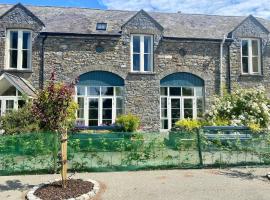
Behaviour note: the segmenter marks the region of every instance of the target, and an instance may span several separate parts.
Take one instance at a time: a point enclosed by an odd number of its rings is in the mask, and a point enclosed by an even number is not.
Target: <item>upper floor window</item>
[[[132,35],[131,38],[131,71],[134,72],[151,72],[153,69],[153,36],[149,35]]]
[[[96,26],[96,30],[101,30],[105,31],[107,28],[107,23],[97,23]]]
[[[241,50],[242,58],[242,73],[245,74],[261,74],[261,57],[260,44],[260,40],[258,39],[242,39],[242,46]]]
[[[31,39],[31,31],[25,30],[9,30],[8,29],[7,34],[6,63],[6,68],[11,69],[26,70],[31,68],[31,46],[32,48]]]

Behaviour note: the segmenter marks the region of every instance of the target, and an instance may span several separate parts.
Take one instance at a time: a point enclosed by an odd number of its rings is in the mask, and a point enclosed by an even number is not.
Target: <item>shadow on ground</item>
[[[16,190],[23,190],[21,191],[34,187],[34,185],[20,183],[22,182],[19,180],[9,180],[4,183],[6,184],[0,184],[0,191]]]
[[[266,176],[267,175],[263,176],[259,176],[252,173],[252,171],[245,172],[237,170],[230,169],[230,170],[223,171],[219,171],[219,173],[218,174],[227,176],[231,178],[238,178],[246,180],[257,180],[269,182],[269,181]]]

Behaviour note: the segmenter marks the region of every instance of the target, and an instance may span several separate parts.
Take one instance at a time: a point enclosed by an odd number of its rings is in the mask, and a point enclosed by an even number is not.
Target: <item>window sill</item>
[[[265,77],[261,74],[241,74],[240,77]]]
[[[33,73],[33,70],[31,69],[3,69],[0,71],[5,72],[10,72],[25,73]]]
[[[130,75],[156,75],[156,73],[154,72],[129,72]]]

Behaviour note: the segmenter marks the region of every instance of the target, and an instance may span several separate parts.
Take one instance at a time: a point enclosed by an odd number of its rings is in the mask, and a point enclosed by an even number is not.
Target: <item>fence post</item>
[[[200,132],[201,134],[201,129],[199,129],[201,128],[197,129],[196,134],[197,132],[197,145],[198,151],[199,161],[199,165],[202,169],[203,165],[202,150],[201,147],[201,137]]]

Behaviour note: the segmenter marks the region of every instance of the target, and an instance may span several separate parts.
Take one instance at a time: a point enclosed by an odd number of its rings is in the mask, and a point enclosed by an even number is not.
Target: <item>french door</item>
[[[88,126],[93,126],[108,125],[112,125],[110,124],[114,123],[115,115],[114,117],[115,109],[114,111],[115,105],[114,107],[115,102],[115,98],[111,97],[104,97],[100,98],[96,97],[89,97],[88,100]]]

